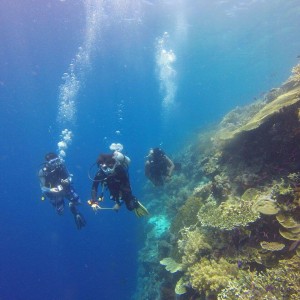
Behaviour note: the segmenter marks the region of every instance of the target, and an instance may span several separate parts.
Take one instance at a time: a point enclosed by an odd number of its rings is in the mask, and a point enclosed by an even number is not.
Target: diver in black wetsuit
[[[109,190],[111,201],[112,199],[115,203],[113,210],[118,211],[124,201],[126,206],[129,211],[134,211],[138,217],[140,217],[148,214],[147,210],[137,199],[132,193],[128,173],[128,165],[130,161],[128,157],[117,151],[112,154],[101,154],[97,160],[97,164],[99,168],[94,178],[92,186],[91,195],[91,200],[87,202],[90,204],[92,208],[96,210],[102,208],[98,205],[97,192],[100,183],[102,187],[102,191],[99,200],[103,202],[103,193],[105,187]]]
[[[158,148],[152,148],[154,149],[150,149],[145,165],[145,176],[156,186],[163,186],[165,182],[171,178],[175,166],[171,159],[166,155],[162,149]]]
[[[69,206],[70,210],[74,216],[75,222],[78,229],[80,229],[86,225],[86,222],[84,218],[81,213],[79,213],[76,207],[80,203],[80,199],[78,195],[75,191],[71,183],[72,179],[69,173],[62,160],[54,153],[48,153],[45,157],[46,162],[44,163],[42,168],[39,171],[39,176],[41,189],[44,195],[49,198],[50,202],[55,208],[58,214],[61,215],[63,214],[65,205],[64,198],[69,199]]]

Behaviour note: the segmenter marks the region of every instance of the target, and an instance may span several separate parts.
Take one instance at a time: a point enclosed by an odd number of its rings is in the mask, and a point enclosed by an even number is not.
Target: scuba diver
[[[65,205],[64,198],[69,199],[69,207],[71,212],[74,216],[74,218],[77,228],[80,229],[86,225],[86,222],[84,218],[81,213],[77,210],[76,206],[80,203],[80,199],[73,187],[71,183],[72,179],[61,158],[56,154],[51,152],[45,155],[45,162],[40,170],[38,175],[40,180],[40,185],[44,196],[48,197],[51,203],[55,208],[57,213],[61,215],[63,214]]]
[[[110,199],[116,202],[112,209],[117,212],[124,201],[128,211],[134,211],[137,217],[141,217],[150,214],[147,210],[137,199],[132,193],[129,179],[128,170],[130,159],[119,151],[123,150],[119,148],[113,152],[112,154],[100,154],[97,161],[98,170],[93,180],[91,192],[91,200],[87,201],[94,211],[102,209],[98,203],[104,200],[104,189],[107,188],[110,194]],[[101,183],[102,191],[99,198],[97,200],[97,193],[99,185]]]
[[[165,182],[171,178],[175,165],[170,158],[166,155],[162,149],[158,148],[152,148],[150,150],[145,163],[145,175],[154,185],[155,186],[163,186]]]

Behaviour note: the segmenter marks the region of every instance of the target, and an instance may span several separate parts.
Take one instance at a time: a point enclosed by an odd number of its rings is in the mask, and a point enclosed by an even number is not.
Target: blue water
[[[0,190],[1,203],[0,226],[0,300],[39,299],[131,299],[136,288],[137,256],[142,243],[141,221],[123,207],[118,214],[105,210],[95,215],[85,204],[89,197],[91,184],[86,173],[100,152],[106,152],[111,142],[122,142],[126,154],[131,157],[130,176],[134,193],[142,201],[142,188],[145,181],[143,170],[144,158],[149,148],[160,144],[169,153],[174,155],[200,130],[220,120],[224,114],[237,106],[250,103],[261,94],[282,83],[289,75],[300,53],[300,4],[298,0],[250,1],[157,1],[151,0],[73,1],[1,0],[0,5],[0,162],[1,171]],[[88,226],[78,233],[69,210],[63,217],[57,216],[49,203],[41,200],[37,172],[47,151],[57,151],[57,143],[62,140],[61,131],[65,128],[73,132],[72,143],[67,146],[65,160],[74,178],[74,185],[83,202],[81,209],[88,222]],[[64,101],[74,101],[65,107],[65,115],[58,112]],[[75,79],[76,85],[67,85],[66,78]],[[67,95],[64,99],[61,87],[66,89]],[[107,198],[106,205],[112,205]]]

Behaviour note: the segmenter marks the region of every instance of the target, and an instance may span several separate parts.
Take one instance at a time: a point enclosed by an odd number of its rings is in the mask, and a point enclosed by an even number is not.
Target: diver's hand
[[[78,230],[79,230],[85,226],[86,224],[86,222],[83,216],[79,213],[78,213],[74,215],[75,224],[76,224]]]
[[[101,208],[97,201],[92,200],[88,200],[87,202],[89,206],[90,205],[94,212],[96,212],[101,209]]]
[[[116,203],[113,207],[113,210],[116,212],[118,212],[121,206],[120,205]]]
[[[63,188],[60,184],[59,186],[52,188],[50,188],[50,192],[55,193],[57,193],[63,190]]]
[[[64,185],[66,185],[70,184],[70,180],[68,178],[66,179],[61,179],[61,183]]]

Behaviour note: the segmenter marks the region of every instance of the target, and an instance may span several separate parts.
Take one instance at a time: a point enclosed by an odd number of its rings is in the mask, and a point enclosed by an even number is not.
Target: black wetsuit
[[[68,199],[71,203],[77,204],[80,202],[80,198],[69,181],[64,182],[62,181],[70,178],[70,174],[66,168],[62,163],[54,167],[46,163],[44,167],[39,171],[39,175],[41,183],[41,187],[43,192],[45,196],[47,196],[52,204],[60,215],[64,209],[64,198]],[[56,193],[51,192],[50,188],[55,188],[59,186],[63,187],[61,191]]]
[[[100,168],[95,177],[92,187],[92,198],[94,201],[96,200],[97,192],[99,184],[105,187],[107,187],[110,193],[111,197],[116,203],[120,205],[122,200],[125,202],[127,209],[131,211],[139,206],[138,201],[132,194],[132,192],[129,180],[128,174],[126,169],[120,165],[117,165],[114,170],[111,174],[105,174],[103,170]]]
[[[145,174],[152,182],[155,186],[160,186],[164,185],[164,179],[168,174],[168,164],[167,160],[164,155],[159,155],[161,156],[151,156],[147,161],[145,167]]]
[[[57,187],[57,186],[62,184],[61,181],[69,178],[69,173],[64,165],[62,164],[57,167],[53,169],[52,168],[47,166],[47,163],[46,166],[42,169],[44,178],[45,178],[45,187],[51,188],[53,187]]]

